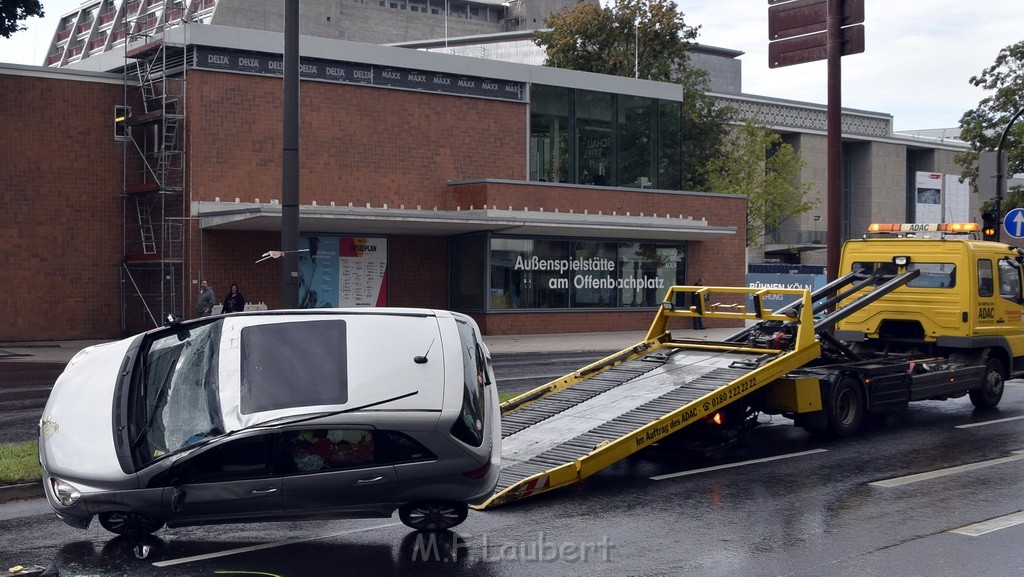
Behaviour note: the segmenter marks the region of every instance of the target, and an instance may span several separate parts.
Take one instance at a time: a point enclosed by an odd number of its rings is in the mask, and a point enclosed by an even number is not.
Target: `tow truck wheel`
[[[980,388],[974,389],[969,391],[969,396],[972,403],[975,407],[982,409],[988,409],[995,408],[1001,400],[1004,388],[1004,377],[1002,364],[997,358],[990,358],[987,362],[986,367],[986,371],[983,384]]]
[[[828,402],[828,413],[829,429],[835,436],[844,437],[853,435],[859,428],[864,415],[864,404],[862,392],[858,381],[851,377],[843,376],[833,386]]]

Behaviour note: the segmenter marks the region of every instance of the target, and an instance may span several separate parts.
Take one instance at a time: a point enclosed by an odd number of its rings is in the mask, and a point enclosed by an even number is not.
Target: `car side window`
[[[391,463],[405,463],[423,461],[431,461],[437,459],[436,455],[417,441],[402,433],[394,431],[377,431],[377,437],[386,440],[385,445],[387,449],[386,454],[387,461]]]
[[[273,474],[274,449],[277,433],[233,439],[188,456],[164,473],[156,477],[149,483],[149,487],[169,485],[219,482],[268,477]]]
[[[350,428],[336,428],[334,429],[307,429],[285,433],[285,439],[283,445],[283,471],[293,473],[312,473],[324,471],[359,468],[381,464],[374,431],[368,429]]]

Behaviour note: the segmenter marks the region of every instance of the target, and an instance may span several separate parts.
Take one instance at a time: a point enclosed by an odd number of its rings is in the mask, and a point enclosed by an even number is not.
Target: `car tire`
[[[402,522],[411,528],[420,531],[434,531],[447,530],[460,524],[468,517],[468,506],[465,502],[447,501],[429,501],[407,504],[399,508],[399,516]]]
[[[160,519],[146,515],[127,512],[105,512],[98,515],[102,528],[119,535],[134,536],[149,535],[163,527],[164,521]]]
[[[838,437],[846,437],[855,434],[858,430],[864,417],[865,409],[863,394],[860,384],[854,377],[844,376],[836,381],[832,388],[828,401],[828,420],[829,432]]]
[[[991,409],[996,407],[1000,401],[1004,390],[1004,376],[1002,362],[995,358],[991,358],[987,360],[983,385],[979,388],[970,390],[969,393],[970,400],[975,407],[981,409]]]

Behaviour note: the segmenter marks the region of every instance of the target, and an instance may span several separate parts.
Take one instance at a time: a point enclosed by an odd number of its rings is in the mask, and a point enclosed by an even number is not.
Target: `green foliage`
[[[988,92],[975,109],[965,112],[960,121],[961,139],[970,144],[970,150],[956,157],[956,161],[963,169],[963,177],[975,183],[978,176],[978,164],[979,152],[985,150],[996,150],[1000,137],[1015,114],[1024,108],[1024,40],[1002,49],[991,66],[982,71],[980,75],[971,77],[969,83]],[[1008,167],[1004,167],[1003,174],[1010,175],[1024,172],[1024,118],[1020,118],[1010,128],[1003,149],[1008,154]],[[1024,207],[1024,192],[1018,186],[1015,190],[1009,190],[1002,204],[1002,213],[1017,207]],[[983,209],[991,208],[991,203],[986,203]]]
[[[550,15],[545,23],[551,30],[535,32],[535,42],[547,51],[547,66],[621,76],[628,76],[660,81],[675,81],[679,76],[678,66],[684,64],[690,44],[696,38],[698,29],[687,26],[683,20],[683,15],[670,0],[619,0],[615,5],[603,8],[583,1],[561,12]]]
[[[40,17],[44,16],[43,7],[39,0],[0,0],[0,36],[6,38],[10,38],[12,34],[18,31],[25,30],[25,26],[20,22],[30,17]]]
[[[805,163],[799,153],[778,134],[770,132],[766,127],[748,121],[736,131],[725,147],[724,154],[711,160],[708,165],[707,180],[712,190],[723,193],[747,195],[747,246],[761,246],[766,232],[776,229],[788,219],[812,209],[817,205],[819,199],[806,199],[811,187],[810,183],[795,184]]]
[[[704,191],[711,190],[704,177],[706,163],[720,154],[728,131],[728,123],[735,117],[735,110],[718,104],[707,92],[708,78],[704,71],[689,66],[688,52],[700,29],[685,24],[683,14],[672,0],[620,0],[604,8],[584,1],[561,12],[550,15],[544,24],[551,30],[534,32],[534,40],[547,54],[546,66],[681,84],[683,93],[684,169],[683,189]]]
[[[39,481],[41,477],[41,471],[38,458],[37,442],[27,442],[26,443],[0,444],[0,485],[8,485]]]

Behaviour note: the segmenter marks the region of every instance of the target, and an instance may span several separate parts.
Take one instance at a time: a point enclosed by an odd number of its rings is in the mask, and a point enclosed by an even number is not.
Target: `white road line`
[[[963,429],[984,426],[1000,423],[1024,419],[1024,415],[1021,416],[1011,417],[967,424],[954,426],[956,427],[954,428]]]
[[[965,526],[948,532],[974,537],[983,535],[988,533],[1018,525],[1024,524],[1024,511],[1023,511]]]
[[[158,567],[164,567],[205,560],[278,547],[310,541],[373,530],[397,526],[402,523],[390,523],[382,525],[348,530],[330,534],[313,536],[305,538],[279,541],[200,555],[164,561],[155,562],[151,565]]]
[[[653,476],[649,479],[657,481],[726,469],[790,458],[804,456],[828,451],[825,449],[816,449],[795,453],[764,458],[741,462],[675,473]]]
[[[1024,460],[1024,450],[1012,451],[1012,456],[994,459],[927,472],[900,477],[870,483],[868,485],[889,488],[966,472],[1015,461]]]

